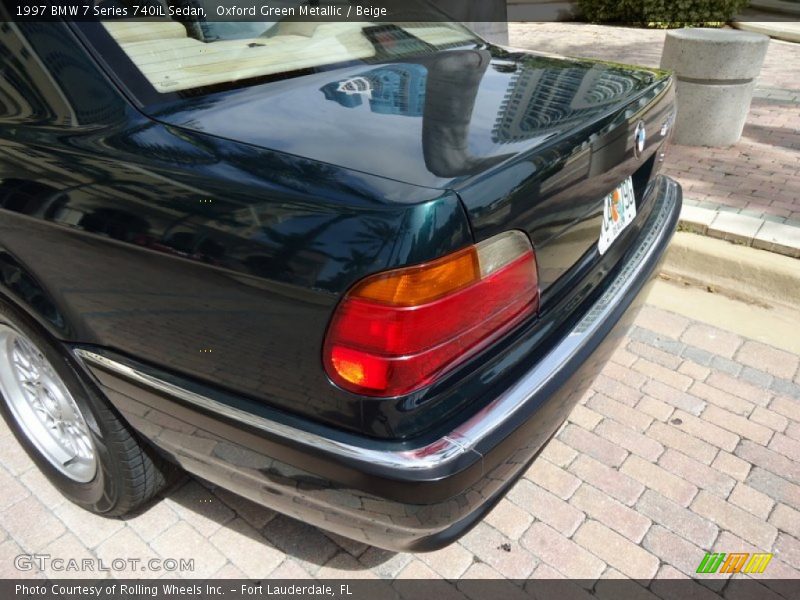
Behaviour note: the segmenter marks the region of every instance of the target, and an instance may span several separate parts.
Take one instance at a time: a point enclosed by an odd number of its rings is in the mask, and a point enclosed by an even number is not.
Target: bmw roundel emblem
[[[640,157],[644,150],[646,145],[647,135],[644,121],[639,121],[636,127],[634,135],[634,149],[636,157]]]

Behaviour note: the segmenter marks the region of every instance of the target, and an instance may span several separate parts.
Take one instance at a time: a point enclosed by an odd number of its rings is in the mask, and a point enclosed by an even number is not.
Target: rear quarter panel
[[[320,351],[328,320],[342,292],[364,275],[390,267],[429,260],[472,242],[464,213],[455,194],[400,184],[311,161],[174,129],[151,121],[138,112],[101,73],[65,24],[24,25],[5,24],[0,32],[0,44],[5,70],[0,91],[0,289],[62,341],[101,345],[168,369],[262,401],[271,407],[349,429],[362,429],[362,401],[332,386],[322,370]]]

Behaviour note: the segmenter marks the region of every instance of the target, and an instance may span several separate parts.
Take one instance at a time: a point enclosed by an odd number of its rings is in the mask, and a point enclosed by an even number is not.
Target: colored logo
[[[696,572],[705,574],[720,573],[763,573],[774,555],[770,553],[706,553],[704,557],[697,568]]]
[[[636,157],[640,157],[644,150],[646,145],[647,135],[644,121],[640,121],[637,125],[635,130],[634,137],[634,145],[635,153]]]
[[[620,205],[622,195],[619,189],[615,189],[612,195],[611,208],[611,212],[612,218],[615,223],[619,221],[620,217],[618,206]]]

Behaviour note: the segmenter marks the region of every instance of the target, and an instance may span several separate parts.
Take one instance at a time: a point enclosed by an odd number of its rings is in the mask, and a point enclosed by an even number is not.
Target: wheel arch
[[[33,326],[40,330],[44,330],[53,338],[62,340],[75,338],[75,328],[63,307],[59,306],[58,302],[32,270],[4,245],[0,242],[0,297]]]

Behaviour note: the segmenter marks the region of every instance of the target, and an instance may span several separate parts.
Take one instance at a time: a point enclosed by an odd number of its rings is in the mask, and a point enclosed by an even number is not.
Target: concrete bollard
[[[740,139],[749,110],[756,79],[762,67],[770,38],[761,34],[731,30],[688,28],[667,32],[661,63],[661,68],[675,71],[677,114],[673,142],[680,145],[722,147],[731,146]]]

